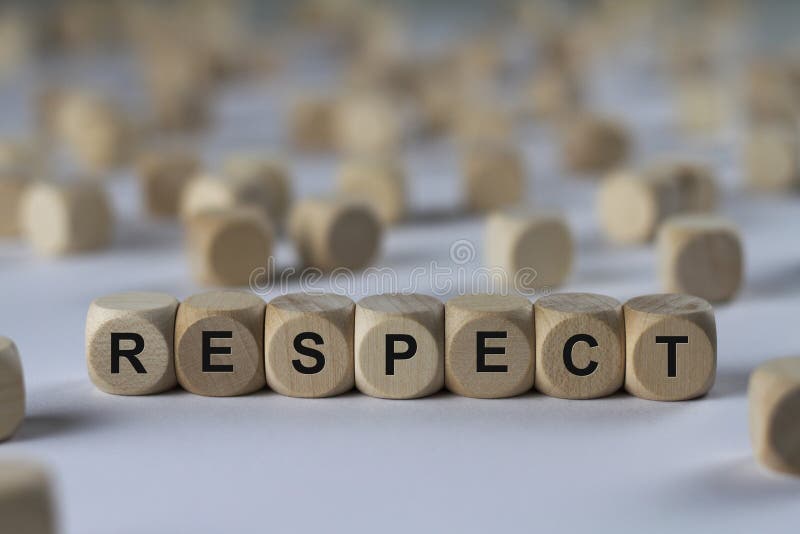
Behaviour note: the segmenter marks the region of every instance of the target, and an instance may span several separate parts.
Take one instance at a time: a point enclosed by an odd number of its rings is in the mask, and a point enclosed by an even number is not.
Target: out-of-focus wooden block
[[[395,153],[402,147],[403,141],[404,120],[399,105],[384,95],[357,92],[341,99],[336,108],[334,126],[336,145],[344,154],[359,155],[382,156]]]
[[[647,172],[653,175],[656,180],[674,183],[679,197],[680,211],[687,213],[708,213],[714,211],[717,203],[718,191],[716,180],[709,167],[705,165],[689,161],[671,161],[653,165]]]
[[[631,149],[631,140],[625,127],[620,123],[610,118],[591,115],[583,115],[572,120],[565,128],[563,143],[563,157],[566,168],[574,172],[583,173],[595,173],[606,172],[624,163]]]
[[[501,145],[510,142],[513,132],[513,123],[509,112],[495,103],[488,104],[481,99],[453,96],[451,86],[451,98],[457,98],[458,105],[454,119],[454,132],[456,140],[469,150],[487,145]]]
[[[114,219],[109,200],[101,184],[89,181],[76,181],[65,183],[38,183],[27,189],[23,197],[20,212],[23,235],[40,255],[53,256],[97,250],[109,246],[113,236]]]
[[[669,219],[662,225],[658,235],[659,272],[663,289],[668,292],[690,294],[712,302],[721,302],[731,300],[741,287],[743,274],[743,249],[739,231],[732,222],[719,216],[707,215],[679,215]]]
[[[625,338],[622,305],[614,299],[606,296],[586,293],[566,293],[541,297],[535,304],[536,371],[535,388],[548,396],[571,399],[586,399],[602,397],[615,393],[623,386],[625,371]]]
[[[495,277],[501,277],[505,288],[516,289],[525,293],[561,285],[571,272],[574,254],[574,243],[571,232],[565,219],[560,215],[553,213],[538,213],[520,210],[505,212],[499,212],[490,216],[487,221],[485,239],[485,262],[489,268],[500,268]]]
[[[222,286],[247,286],[255,269],[266,268],[273,249],[274,233],[272,225],[263,213],[250,207],[202,211],[188,220],[187,228],[189,256],[195,278],[203,284]]]
[[[174,297],[161,293],[139,292],[108,295],[94,300],[89,307],[86,323],[86,357],[91,381],[102,391],[118,395],[145,395],[159,393],[173,388],[177,383],[173,354],[175,318],[179,302]]]
[[[281,161],[244,153],[235,155],[226,162],[223,172],[227,178],[238,192],[238,196],[243,202],[264,207],[267,214],[277,228],[283,227],[289,209],[292,201],[292,189],[290,173],[286,165]]]
[[[724,83],[705,75],[694,75],[680,80],[677,86],[677,114],[679,123],[686,131],[702,133],[712,133],[718,130],[732,113],[731,104],[729,100],[730,96],[726,91]]]
[[[0,442],[10,438],[16,431],[23,421],[25,414],[25,389],[23,372],[19,354],[16,346],[11,339],[0,336]]]
[[[477,398],[499,398],[515,396],[530,390],[534,381],[533,306],[528,299],[512,295],[493,295],[483,294],[456,297],[447,302],[445,309],[445,379],[447,388],[456,394]]]
[[[464,190],[466,206],[470,210],[478,212],[485,212],[509,207],[524,202],[526,191],[526,170],[522,156],[516,148],[504,144],[500,145],[489,144],[474,147],[465,153],[463,162]]]
[[[391,399],[408,399],[424,397],[438,392],[444,384],[444,306],[437,298],[423,295],[384,294],[364,298],[356,305],[355,330],[355,386],[362,392],[370,396]]]
[[[26,177],[16,174],[7,173],[0,170],[0,238],[19,236],[21,231],[19,209],[24,193],[30,182]]]
[[[50,476],[46,470],[39,465],[25,461],[15,460],[3,460],[0,464],[0,532],[11,534],[54,534],[56,530],[56,513],[53,502]]]
[[[748,392],[749,404],[750,433],[755,456],[760,463],[776,471],[800,476],[800,412],[800,357],[787,357],[769,361],[759,366],[750,376]]]
[[[756,126],[749,134],[744,149],[745,169],[747,184],[755,190],[778,192],[800,188],[800,138],[795,127],[790,127],[774,125]]]
[[[582,100],[580,85],[573,75],[564,69],[549,67],[535,74],[529,86],[530,110],[535,118],[553,119],[564,118],[580,108]]]
[[[287,396],[313,398],[334,396],[352,389],[354,385],[354,333],[355,305],[348,297],[332,294],[321,295],[301,294],[282,295],[268,303],[266,314],[265,339],[265,363],[267,383],[274,391]]]
[[[338,178],[339,184],[339,191],[345,195],[360,199],[370,204],[383,223],[389,225],[397,222],[405,217],[407,210],[406,174],[399,161],[386,158],[380,158],[360,157],[345,163],[340,170]]]
[[[383,236],[383,229],[379,219],[371,207],[359,200],[341,197],[304,199],[293,206],[289,219],[289,232],[304,265],[324,270],[332,270],[338,268],[359,269],[369,266],[378,254]]]
[[[663,401],[675,401],[691,399],[705,395],[713,385],[716,374],[716,351],[717,343],[716,326],[713,309],[708,302],[697,297],[678,294],[663,294],[637,297],[628,301],[623,308],[624,312],[626,343],[626,362],[625,389],[630,393],[641,398]]]
[[[200,167],[197,156],[183,150],[154,150],[143,154],[138,163],[138,173],[143,202],[146,210],[151,215],[159,217],[175,217],[178,213],[181,197],[187,184],[194,178]]]
[[[334,99],[321,97],[306,97],[294,103],[290,111],[288,130],[291,143],[297,150],[312,151],[330,151],[336,146],[335,124],[336,120],[336,103]]]
[[[216,291],[192,296],[180,303],[176,317],[175,336],[175,361],[178,383],[186,390],[195,394],[218,397],[244,395],[263,388],[266,384],[263,347],[265,311],[265,302],[254,294],[232,291]]]

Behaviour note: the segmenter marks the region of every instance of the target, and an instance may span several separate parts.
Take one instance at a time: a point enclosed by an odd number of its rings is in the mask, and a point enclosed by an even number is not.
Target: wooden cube
[[[586,115],[574,119],[572,123],[566,126],[563,144],[563,155],[565,167],[573,172],[584,173],[592,173],[605,172],[622,164],[627,158],[631,149],[631,142],[626,128],[620,123],[610,118],[591,115]]]
[[[492,268],[499,268],[497,275],[501,273],[506,286],[524,292],[535,291],[561,285],[571,272],[574,253],[574,244],[571,232],[564,218],[556,213],[538,213],[521,210],[495,213],[488,218],[485,238],[486,264]]]
[[[607,296],[584,293],[567,293],[542,297],[535,303],[536,373],[535,388],[548,396],[570,399],[586,399],[602,397],[615,393],[623,386],[625,373],[625,337],[622,304]]]
[[[424,295],[383,294],[364,298],[356,305],[355,330],[355,385],[361,392],[371,396],[390,399],[409,399],[429,396],[439,391],[444,386],[444,306],[438,299]]]
[[[216,397],[244,395],[262,389],[266,384],[263,347],[265,311],[266,305],[262,299],[250,293],[231,291],[216,291],[192,296],[180,303],[176,317],[175,336],[175,362],[178,382],[186,390],[194,394]]]
[[[745,174],[747,183],[752,189],[768,192],[779,192],[800,189],[800,138],[795,127],[773,125],[757,126],[749,133],[746,143],[744,152]]]
[[[292,199],[291,177],[287,166],[280,160],[263,157],[253,154],[241,153],[233,156],[226,162],[223,172],[227,178],[233,185],[239,199],[244,203],[262,206],[277,229],[283,227]]]
[[[662,226],[658,235],[659,272],[663,288],[667,292],[691,294],[712,302],[721,302],[730,300],[735,296],[742,284],[743,272],[743,254],[741,238],[735,225],[730,221],[719,216],[707,215],[679,215],[668,219]]]
[[[533,307],[528,299],[512,295],[491,295],[483,294],[456,297],[447,302],[445,309],[445,382],[448,389],[456,394],[477,398],[499,398],[515,396],[530,390],[533,385],[534,371]]]
[[[113,294],[95,299],[90,305],[86,322],[86,357],[91,381],[102,391],[118,395],[145,395],[159,393],[174,388],[177,383],[173,353],[175,323],[178,301],[174,297],[162,293],[142,292]]]
[[[274,231],[271,223],[261,211],[249,208],[232,208],[204,211],[192,216],[188,222],[188,246],[190,261],[195,278],[201,283],[209,285],[226,286],[247,286],[255,270],[267,267],[272,252],[274,240]]]
[[[289,221],[289,233],[297,249],[302,263],[307,266],[325,270],[340,268],[356,270],[369,266],[378,254],[383,236],[383,228],[378,217],[370,206],[356,199],[341,197],[304,199],[293,206]]]
[[[153,150],[146,153],[141,157],[138,166],[138,174],[144,207],[149,214],[158,217],[173,217],[178,214],[181,197],[187,184],[194,178],[200,167],[197,156],[186,151],[185,150]]]
[[[323,97],[313,97],[307,96],[294,103],[290,111],[289,120],[289,135],[291,143],[295,149],[303,151],[328,151],[333,149],[336,145],[335,121],[336,115],[336,105],[335,100]]]
[[[407,212],[407,192],[405,171],[399,162],[388,158],[360,157],[345,163],[340,170],[338,178],[338,190],[345,195],[357,198],[370,204],[382,222],[387,225],[393,224],[403,219]]]
[[[713,309],[707,301],[693,296],[674,294],[640,296],[630,300],[623,306],[626,338],[626,362],[625,389],[630,393],[641,398],[663,401],[677,401],[691,399],[705,395],[713,385],[716,373],[716,351],[717,343],[716,326]]]
[[[564,118],[578,109],[582,102],[581,85],[567,69],[548,67],[536,73],[529,85],[530,109],[535,118],[554,119]]]
[[[647,172],[654,176],[656,181],[660,180],[674,183],[679,197],[680,211],[687,213],[708,213],[713,212],[717,204],[718,190],[716,181],[710,169],[705,165],[689,161],[676,160],[653,165]]]
[[[474,98],[463,97],[458,100],[458,106],[454,120],[454,133],[457,141],[466,147],[467,151],[486,145],[501,145],[507,143],[511,140],[513,132],[513,123],[510,112],[494,104],[489,104]],[[451,85],[451,99],[453,97]]]
[[[355,305],[349,298],[337,295],[288,294],[274,299],[267,305],[264,348],[267,383],[274,391],[287,396],[313,398],[334,396],[352,389],[355,381],[353,339],[355,315]]]
[[[486,212],[509,207],[524,202],[526,191],[526,171],[521,153],[515,148],[508,145],[487,144],[474,147],[466,152],[463,162],[464,189],[466,206],[471,211]]]
[[[334,122],[336,145],[344,154],[360,155],[383,156],[397,152],[403,145],[403,120],[396,104],[384,95],[369,93],[355,93],[344,98],[337,105]]]
[[[45,256],[54,256],[98,250],[109,246],[113,232],[113,216],[109,199],[101,185],[87,180],[65,183],[39,183],[30,187],[23,196],[20,214],[24,237],[28,240],[36,252]]]
[[[14,237],[18,237],[21,231],[19,209],[24,193],[30,182],[26,177],[18,174],[6,173],[6,171],[0,171],[0,205],[0,238]]]
[[[755,456],[760,463],[776,471],[800,476],[800,427],[797,422],[800,418],[800,357],[787,357],[769,361],[760,365],[750,376],[748,392],[749,404],[750,434]]]
[[[53,502],[50,475],[42,466],[30,462],[17,460],[3,460],[0,464],[0,532],[12,534],[54,534],[56,530],[56,513]]]
[[[712,133],[718,130],[731,115],[732,111],[731,106],[726,89],[722,82],[706,75],[693,75],[680,80],[677,86],[677,113],[679,125],[687,131],[701,133]]]
[[[0,442],[10,438],[16,431],[23,421],[25,414],[25,389],[23,372],[19,355],[16,345],[10,339],[0,336]],[[0,472],[0,479],[3,473]]]

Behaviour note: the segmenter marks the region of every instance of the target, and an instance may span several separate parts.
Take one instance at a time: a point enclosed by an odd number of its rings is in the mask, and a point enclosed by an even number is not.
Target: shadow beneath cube
[[[64,435],[85,430],[89,426],[93,426],[97,424],[97,420],[82,414],[63,413],[45,414],[27,415],[20,428],[12,439],[14,442],[32,441]]]
[[[720,398],[746,396],[748,384],[751,369],[735,368],[737,369],[719,369],[716,378],[715,383],[707,397],[710,398]]]

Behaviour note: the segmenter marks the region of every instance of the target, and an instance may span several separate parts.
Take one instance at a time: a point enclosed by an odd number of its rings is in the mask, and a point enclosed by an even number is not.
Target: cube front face
[[[0,462],[0,525],[0,532],[19,534],[52,534],[56,531],[55,524],[55,513],[52,501],[49,476],[42,468],[36,465],[17,461]]]
[[[0,442],[10,438],[16,432],[25,417],[25,391],[23,373],[18,351],[12,340],[0,336]]]

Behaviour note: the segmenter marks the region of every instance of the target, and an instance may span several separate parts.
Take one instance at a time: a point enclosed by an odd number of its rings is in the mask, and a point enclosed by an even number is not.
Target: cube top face
[[[695,398],[706,394],[713,384],[716,372],[716,327],[712,308],[708,302],[696,297],[684,295],[665,294],[638,297],[625,304],[624,311],[626,334],[626,389],[634,395],[653,400],[675,401]]]
[[[25,413],[25,392],[23,372],[18,351],[15,345],[10,339],[0,336],[0,442],[12,436],[23,421]]]
[[[55,516],[50,489],[50,477],[46,470],[39,466],[27,461],[1,461],[0,464],[0,519],[0,528],[4,532],[22,534],[53,534],[55,530]]]
[[[213,291],[191,296],[184,300],[181,305],[199,312],[215,314],[223,314],[227,312],[250,311],[261,309],[263,310],[265,303],[262,299],[257,296],[250,293],[235,291]]]
[[[177,308],[178,302],[173,296],[167,294],[155,292],[125,292],[108,295],[98,298],[93,301],[92,306],[104,310],[119,312],[150,312],[162,310],[173,310]]]
[[[280,296],[270,301],[268,306],[275,310],[301,314],[306,313],[343,312],[353,311],[355,307],[354,303],[350,298],[335,294],[326,294],[316,295],[300,293],[294,293]]]
[[[424,315],[436,318],[443,315],[443,306],[442,302],[432,296],[417,294],[385,294],[366,297],[358,301],[358,307],[364,310],[368,310],[382,315],[399,317],[406,316]]]
[[[497,398],[514,396],[526,392],[533,386],[534,372],[533,307],[529,300],[516,296],[484,295],[469,295],[451,299],[446,306],[445,331],[445,375],[447,388],[458,394],[478,398]]]
[[[536,302],[536,306],[542,309],[550,310],[567,314],[579,314],[583,313],[592,314],[598,314],[607,313],[612,315],[621,311],[621,303],[615,299],[604,295],[585,293],[559,293],[540,298]]]

